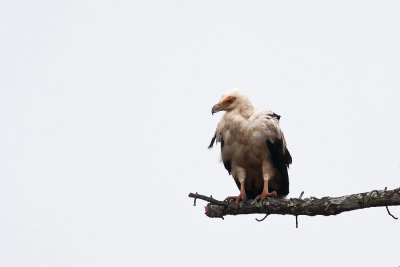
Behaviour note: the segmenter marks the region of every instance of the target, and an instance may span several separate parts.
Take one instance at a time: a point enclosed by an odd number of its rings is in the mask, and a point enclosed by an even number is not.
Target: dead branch
[[[387,207],[392,206],[400,205],[400,188],[389,190],[375,190],[368,192],[337,197],[328,197],[318,198],[312,197],[301,199],[302,195],[298,198],[283,199],[273,198],[268,198],[260,201],[250,200],[242,201],[237,207],[234,201],[220,201],[213,198],[197,194],[190,193],[189,197],[196,199],[201,199],[207,201],[206,212],[207,216],[213,218],[222,218],[227,215],[254,214],[264,214],[266,215],[261,221],[271,214],[291,215],[296,216],[296,225],[297,223],[297,216],[302,215],[311,216],[322,215],[326,216],[335,215],[345,212],[355,210],[373,207],[386,207],[390,216],[394,217],[389,211]]]

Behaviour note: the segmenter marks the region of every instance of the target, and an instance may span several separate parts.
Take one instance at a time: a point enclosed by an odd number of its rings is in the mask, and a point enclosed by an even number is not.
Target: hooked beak
[[[224,109],[222,107],[219,103],[217,104],[212,107],[212,112],[211,110],[212,116],[215,112],[216,113],[220,111]]]

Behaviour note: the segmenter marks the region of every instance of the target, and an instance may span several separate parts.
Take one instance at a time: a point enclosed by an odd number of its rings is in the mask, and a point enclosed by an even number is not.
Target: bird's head
[[[227,92],[228,93],[223,94],[219,102],[212,107],[212,114],[216,113],[220,111],[230,111],[234,110],[244,104],[249,104],[251,105],[246,95],[243,93],[238,89],[233,89]]]

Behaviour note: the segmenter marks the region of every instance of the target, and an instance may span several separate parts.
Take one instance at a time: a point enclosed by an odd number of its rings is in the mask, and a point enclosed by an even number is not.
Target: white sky
[[[202,200],[195,208],[187,193],[195,191],[221,199],[239,192],[219,161],[219,148],[208,151],[207,147],[221,115],[211,116],[210,110],[224,91],[237,86],[246,92],[256,108],[269,108],[282,116],[281,122],[293,159],[290,170],[291,196],[297,198],[303,189],[306,196],[334,196],[400,186],[400,105],[400,21],[398,1],[1,1],[0,10],[0,266],[10,266],[309,266],[399,266],[400,262],[398,242],[400,223],[388,216],[385,207],[352,212],[333,217],[300,217],[298,230],[293,216],[271,216],[261,224],[254,221],[262,215],[226,217],[224,221],[205,217]],[[400,216],[400,207],[391,207],[392,214]]]

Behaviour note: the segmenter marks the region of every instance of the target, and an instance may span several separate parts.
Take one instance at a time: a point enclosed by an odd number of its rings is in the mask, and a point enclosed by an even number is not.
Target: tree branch
[[[271,214],[292,215],[296,216],[303,215],[311,216],[322,215],[326,216],[335,215],[348,211],[373,207],[384,207],[400,205],[400,188],[389,190],[374,190],[370,192],[348,195],[340,197],[328,197],[318,198],[312,197],[301,199],[301,197],[288,199],[270,198],[258,201],[254,200],[247,200],[240,203],[237,207],[234,201],[221,201],[203,195],[190,193],[189,197],[196,199],[201,199],[209,202],[205,208],[207,216],[213,218],[222,218],[227,215],[254,214]],[[388,211],[389,215],[394,216]]]

